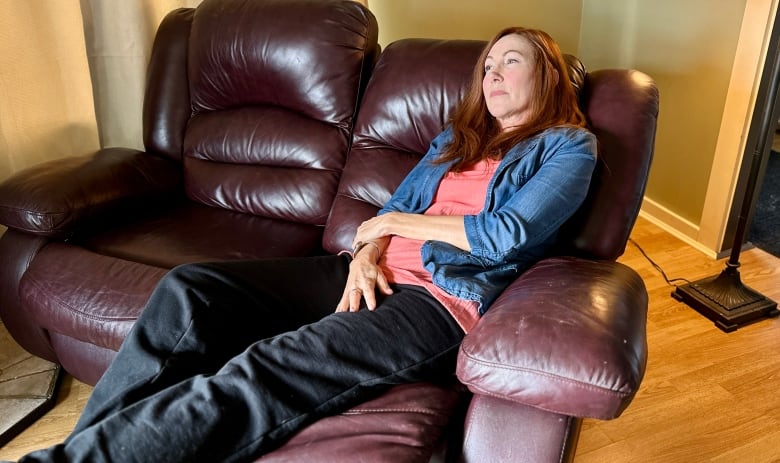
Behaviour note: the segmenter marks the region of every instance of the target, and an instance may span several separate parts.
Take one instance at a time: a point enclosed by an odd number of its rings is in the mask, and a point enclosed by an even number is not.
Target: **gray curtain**
[[[176,8],[197,6],[202,0],[80,0],[86,50],[92,82],[92,89],[100,143],[101,147],[121,146],[142,149],[142,109],[146,67],[150,54],[155,33],[160,21],[170,11]]]

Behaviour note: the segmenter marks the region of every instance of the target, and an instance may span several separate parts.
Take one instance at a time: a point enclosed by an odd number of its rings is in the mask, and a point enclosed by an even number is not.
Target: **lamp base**
[[[761,318],[774,317],[780,315],[775,301],[769,299],[742,283],[736,266],[727,264],[727,268],[719,275],[707,278],[677,287],[671,294],[673,298],[686,304],[714,322],[716,326],[725,332],[731,332],[746,324],[756,321]]]

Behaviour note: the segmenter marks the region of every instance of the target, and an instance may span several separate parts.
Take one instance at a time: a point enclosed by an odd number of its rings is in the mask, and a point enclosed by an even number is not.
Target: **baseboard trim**
[[[642,204],[639,215],[644,219],[650,222],[704,254],[713,259],[719,259],[725,256],[725,253],[721,254],[701,243],[696,239],[699,233],[699,226],[676,214],[665,207],[650,199],[645,197]]]

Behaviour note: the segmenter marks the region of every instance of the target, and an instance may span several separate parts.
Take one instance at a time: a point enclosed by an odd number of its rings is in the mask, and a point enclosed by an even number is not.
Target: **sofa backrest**
[[[411,169],[427,151],[429,143],[445,126],[450,111],[465,94],[474,64],[485,45],[484,41],[417,39],[402,39],[388,45],[381,54],[370,79],[358,115],[353,137],[353,143],[323,239],[324,250],[335,253],[351,247],[351,242],[358,225],[375,214]]]
[[[389,45],[381,55],[368,86],[356,123],[353,143],[323,239],[323,246],[329,253],[349,249],[356,229],[360,223],[376,214],[408,172],[427,150],[429,142],[441,131],[447,121],[449,112],[464,94],[472,68],[485,42],[475,41],[404,39]],[[578,88],[582,107],[599,142],[599,160],[587,199],[578,212],[563,228],[558,252],[602,259],[615,259],[622,253],[640,208],[652,156],[658,107],[658,92],[651,79],[638,71],[610,70],[586,73],[577,59],[568,56],[572,79]]]
[[[159,28],[150,64],[144,113],[146,150],[183,162],[186,196],[198,203],[259,216],[323,226],[334,198],[349,145],[354,118],[363,88],[378,53],[376,20],[366,8],[352,0],[204,0],[197,8],[175,10],[167,16]]]
[[[659,95],[655,82],[647,75],[636,70],[612,69],[587,72],[580,100],[591,130],[597,135],[599,157],[586,200],[575,215],[563,228],[560,235],[561,253],[599,259],[614,260],[622,254],[641,207],[653,155],[659,105]]]

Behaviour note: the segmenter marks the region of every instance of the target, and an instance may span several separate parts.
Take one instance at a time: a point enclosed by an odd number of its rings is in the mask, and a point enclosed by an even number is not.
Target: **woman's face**
[[[506,130],[517,126],[528,120],[532,95],[536,59],[531,43],[521,35],[511,34],[500,38],[491,48],[485,60],[485,75],[483,79],[483,94],[489,111],[497,120],[502,130]]]

